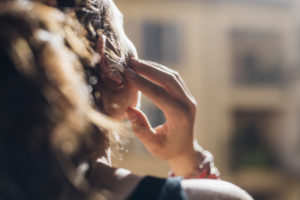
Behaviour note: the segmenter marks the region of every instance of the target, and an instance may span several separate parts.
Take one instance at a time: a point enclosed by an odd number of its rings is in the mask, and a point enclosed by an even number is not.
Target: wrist
[[[197,148],[193,147],[192,149],[183,154],[179,155],[172,159],[167,161],[174,175],[175,174],[177,175],[175,176],[180,176],[185,177],[192,173],[197,167],[198,166],[203,162],[204,158],[203,150],[201,148]]]
[[[220,174],[217,168],[215,167],[212,154],[210,152],[203,150],[196,142],[194,146],[193,154],[190,154],[190,156],[182,157],[177,157],[177,159],[170,162],[169,163],[171,169],[169,172],[169,177],[177,176],[181,176],[185,179],[218,179],[220,178]]]

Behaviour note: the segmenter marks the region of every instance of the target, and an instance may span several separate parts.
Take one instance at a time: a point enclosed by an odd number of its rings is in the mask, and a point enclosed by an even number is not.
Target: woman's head
[[[136,105],[138,99],[137,90],[132,86],[127,83],[123,75],[124,68],[128,67],[128,62],[131,57],[137,57],[136,49],[126,35],[123,28],[123,16],[112,0],[46,0],[34,0],[61,9],[68,15],[73,17],[75,15],[79,22],[84,26],[87,33],[86,37],[89,41],[91,47],[100,54],[101,60],[99,65],[95,66],[91,76],[95,75],[96,76],[91,78],[91,82],[95,82],[95,77],[99,79],[99,84],[95,85],[94,92],[95,102],[100,109],[105,113],[116,118],[123,118],[126,110],[129,106]]]
[[[101,93],[101,100],[96,102],[100,108],[101,106],[104,112],[116,118],[123,118],[126,110],[129,106],[136,105],[138,100],[138,96],[137,91],[134,86],[128,84],[123,76],[124,68],[129,67],[129,59],[132,57],[137,57],[137,53],[135,48],[124,32],[123,23],[123,16],[112,0],[81,0],[78,6],[74,6],[79,20],[89,32],[88,37],[89,41],[91,41],[97,52],[101,54],[101,60],[99,66],[99,72],[102,85],[95,90]]]
[[[68,190],[72,191],[74,186],[87,190],[82,181],[74,182],[72,166],[76,166],[84,161],[93,160],[98,156],[104,156],[108,143],[106,131],[113,128],[114,123],[103,115],[95,111],[93,100],[86,78],[86,73],[93,73],[99,60],[99,56],[90,46],[90,42],[86,38],[86,31],[69,12],[69,17],[57,10],[49,7],[24,1],[9,1],[0,5],[0,58],[1,62],[0,75],[0,91],[1,95],[0,102],[0,164],[0,175],[4,174],[10,180],[17,181],[22,190],[28,191],[28,199],[39,199],[46,194],[60,195]],[[49,196],[48,199],[58,199],[57,196]],[[78,199],[84,199],[78,194]],[[101,131],[95,125],[99,126]],[[43,182],[42,179],[48,180]]]

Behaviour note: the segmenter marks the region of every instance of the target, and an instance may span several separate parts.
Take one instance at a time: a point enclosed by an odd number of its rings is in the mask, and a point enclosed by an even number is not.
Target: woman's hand
[[[98,65],[102,82],[103,85],[99,85],[97,89],[101,94],[100,98],[96,100],[96,104],[101,108],[103,112],[112,117],[116,119],[123,119],[126,115],[126,111],[129,106],[136,106],[138,101],[138,92],[136,87],[131,84],[126,82],[124,75],[121,71],[111,66],[111,63],[109,63],[105,54],[106,44],[106,37],[102,35],[99,39],[97,46],[97,52],[101,55],[101,59],[99,65]]]
[[[166,118],[166,122],[158,127],[152,128],[145,115],[138,109],[130,107],[127,111],[128,117],[132,124],[133,130],[136,135],[142,142],[149,152],[156,157],[166,160],[176,175],[185,176],[192,172],[201,162],[203,158],[201,153],[195,149],[195,143],[193,132],[196,110],[196,102],[178,73],[164,66],[154,63],[135,59],[131,59],[130,67],[132,67],[124,72],[128,82],[135,86],[144,94],[154,102],[163,112]]]

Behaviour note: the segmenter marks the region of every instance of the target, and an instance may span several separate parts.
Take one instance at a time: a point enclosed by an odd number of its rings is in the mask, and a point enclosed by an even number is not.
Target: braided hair
[[[108,146],[108,139],[107,132],[113,123],[103,115],[93,110],[93,100],[87,81],[87,71],[96,68],[99,58],[91,44],[90,33],[78,22],[77,17],[81,12],[75,13],[71,10],[65,14],[58,10],[42,4],[15,0],[17,1],[5,1],[0,4],[0,61],[1,65],[0,72],[0,111],[0,199],[92,199],[96,196],[101,197],[100,193],[93,191],[84,177],[84,172],[78,173],[77,167],[82,163],[88,163],[100,156],[105,156],[105,151]],[[57,4],[62,9],[67,9],[65,4]],[[97,120],[92,119],[96,114]],[[101,121],[97,125],[95,121]]]

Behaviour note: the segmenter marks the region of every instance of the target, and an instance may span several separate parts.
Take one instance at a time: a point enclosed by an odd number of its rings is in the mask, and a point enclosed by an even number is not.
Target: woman
[[[45,1],[41,4],[24,1],[8,1],[0,6],[1,73],[0,156],[1,162],[0,197],[4,199],[159,199],[190,199],[252,199],[247,193],[232,184],[220,180],[198,179],[201,178],[217,178],[218,175],[208,154],[203,151],[194,139],[193,127],[196,108],[194,99],[177,73],[159,64],[138,60],[134,47],[123,32],[121,15],[112,1],[84,1]],[[174,175],[184,177],[185,179],[174,178],[162,179],[151,177],[140,177],[124,169],[117,169],[110,166],[109,142],[116,133],[126,132],[123,125],[107,117],[108,115],[118,120],[128,116],[135,134],[152,154],[168,162]],[[135,106],[138,101],[138,90],[148,96],[165,114],[167,123],[155,128],[150,126],[145,115]],[[64,14],[56,9],[48,6],[54,6],[62,10]]]

